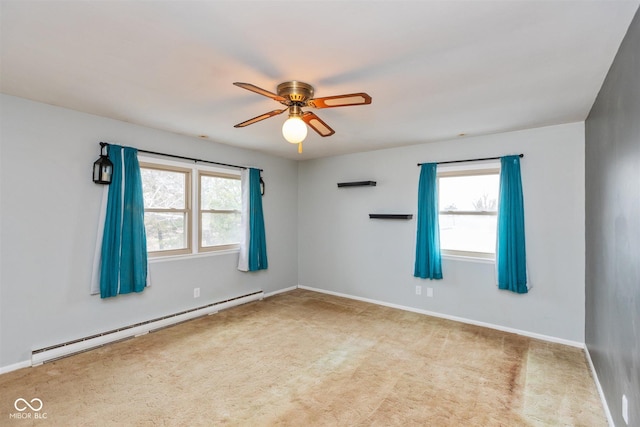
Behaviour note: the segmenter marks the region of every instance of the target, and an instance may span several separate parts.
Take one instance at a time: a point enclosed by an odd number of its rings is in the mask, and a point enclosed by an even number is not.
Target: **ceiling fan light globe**
[[[307,134],[307,126],[301,118],[297,117],[289,117],[284,123],[282,128],[282,132],[284,137],[288,142],[293,144],[297,144],[301,142],[306,138]]]

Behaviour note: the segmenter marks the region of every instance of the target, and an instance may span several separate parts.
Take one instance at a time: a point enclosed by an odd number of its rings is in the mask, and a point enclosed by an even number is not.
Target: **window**
[[[495,259],[496,238],[499,183],[500,167],[487,167],[480,169],[451,170],[446,168],[438,174],[439,220],[441,249],[443,254]]]
[[[199,241],[199,249],[203,251],[239,247],[240,238],[241,204],[241,183],[238,176],[200,172],[199,177],[200,200],[199,221],[200,236]]]
[[[241,235],[241,186],[240,175],[227,172],[220,172],[214,168],[198,165],[188,167],[176,166],[174,162],[152,159],[140,163],[145,207],[145,224],[149,257],[188,254],[238,248]]]
[[[147,240],[147,250],[150,255],[171,255],[191,253],[191,240],[190,236],[191,224],[191,173],[190,169],[140,163],[145,211],[145,224]]]

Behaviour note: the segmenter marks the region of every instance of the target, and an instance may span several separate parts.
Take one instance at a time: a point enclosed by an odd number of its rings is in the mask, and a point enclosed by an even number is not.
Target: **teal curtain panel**
[[[267,249],[262,203],[262,197],[260,189],[260,170],[252,168],[249,171],[249,197],[250,203],[249,210],[250,214],[249,219],[249,225],[250,231],[248,257],[248,271],[256,271],[268,268]]]
[[[499,288],[517,293],[527,293],[529,289],[527,285],[526,257],[524,207],[519,155],[501,157],[501,168],[499,198],[496,256],[497,279]]]
[[[147,257],[146,236],[144,224],[144,205],[140,170],[137,158],[137,149],[110,144],[109,149],[109,158],[114,164],[112,182],[109,187],[103,238],[101,252],[100,275],[100,294],[102,298],[114,297],[119,294],[143,291],[147,283]]]
[[[442,279],[441,254],[439,236],[439,221],[437,185],[436,177],[437,169],[437,163],[426,163],[421,165],[421,169],[419,181],[418,200],[417,227],[416,252],[414,276],[419,278]]]

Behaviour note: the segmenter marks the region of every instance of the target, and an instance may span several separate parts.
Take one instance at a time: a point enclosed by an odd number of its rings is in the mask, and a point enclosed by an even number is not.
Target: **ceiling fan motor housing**
[[[314,90],[312,86],[306,83],[297,81],[291,81],[282,83],[277,86],[277,94],[282,97],[286,98],[295,103],[299,103],[303,104],[309,99],[313,98]]]

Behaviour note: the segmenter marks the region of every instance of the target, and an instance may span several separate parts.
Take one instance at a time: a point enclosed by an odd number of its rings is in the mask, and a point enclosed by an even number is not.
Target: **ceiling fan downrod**
[[[296,117],[301,118],[303,113],[301,109],[302,105],[301,105],[297,102],[289,106],[289,117]]]

